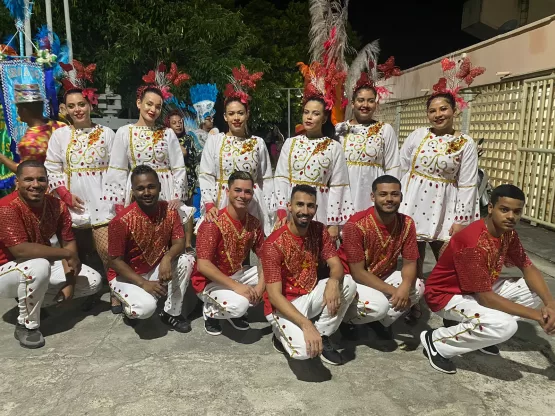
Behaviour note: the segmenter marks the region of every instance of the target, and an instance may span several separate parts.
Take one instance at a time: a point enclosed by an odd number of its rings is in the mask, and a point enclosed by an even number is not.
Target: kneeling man
[[[424,348],[424,352],[433,368],[442,372],[452,374],[457,372],[451,357],[478,350],[493,355],[500,353],[496,345],[510,339],[517,330],[517,319],[522,318],[535,320],[548,335],[555,335],[555,301],[541,273],[531,262],[522,246],[515,228],[522,214],[525,201],[525,194],[515,185],[501,185],[493,190],[486,218],[473,223],[454,235],[426,282],[425,299],[432,311],[449,321],[456,321],[456,325],[422,332],[420,337]],[[523,272],[523,278],[501,278],[500,274],[504,265],[517,267]],[[543,307],[539,310],[535,309],[543,302]]]
[[[120,300],[124,306],[125,322],[133,326],[137,323],[136,319],[147,319],[156,312],[157,300],[162,297],[167,296],[164,308],[160,315],[162,322],[178,332],[187,332],[191,330],[190,322],[181,315],[183,299],[194,265],[194,257],[185,253],[185,244],[183,227],[178,211],[168,207],[168,202],[159,200],[161,186],[157,173],[148,165],[139,165],[134,169],[130,178],[134,202],[115,216],[109,224],[109,267],[108,279],[112,291]]]
[[[346,268],[350,272],[357,284],[358,297],[347,313],[341,329],[342,334],[348,338],[356,338],[356,329],[353,325],[369,323],[379,337],[383,339],[392,339],[391,325],[422,297],[424,290],[424,283],[417,277],[417,260],[419,256],[414,222],[411,217],[398,213],[402,198],[401,185],[398,179],[389,175],[382,175],[373,182],[371,196],[374,206],[351,217],[345,225],[343,231],[343,243],[340,249],[340,255]],[[399,255],[403,260],[402,270],[396,271]]]
[[[42,163],[35,160],[28,160],[17,165],[16,182],[18,190],[0,200],[0,288],[0,296],[18,299],[19,314],[14,336],[24,348],[38,348],[45,345],[45,341],[39,329],[41,307],[78,297],[89,296],[101,289],[101,276],[91,268],[80,263],[72,229],[72,221],[67,206],[60,200],[46,193],[48,186],[47,172]],[[61,248],[51,246],[50,240],[55,236],[61,244]]]
[[[197,268],[192,278],[194,288],[204,304],[205,331],[210,335],[218,335],[222,333],[220,320],[227,320],[236,330],[247,330],[251,327],[244,317],[249,307],[257,304],[261,301],[265,288],[261,267],[244,267],[243,263],[247,260],[252,249],[259,257],[264,239],[263,229],[260,220],[248,213],[248,207],[254,195],[254,181],[248,172],[236,171],[228,178],[228,206],[220,211],[215,221],[211,222],[205,220],[199,228],[197,235]]]
[[[312,220],[317,211],[316,190],[308,185],[297,185],[293,188],[288,209],[291,215],[288,222],[269,236],[264,245],[262,256],[262,261],[267,290],[265,297],[265,318],[271,323],[274,334],[272,340],[274,347],[280,352],[286,352],[294,359],[304,360],[321,355],[322,360],[333,365],[340,365],[344,363],[341,354],[333,348],[329,338],[338,328],[356,293],[356,285],[350,275],[344,275],[342,265],[328,231],[323,224]],[[319,261],[326,262],[330,270],[330,277],[319,281],[317,270]]]

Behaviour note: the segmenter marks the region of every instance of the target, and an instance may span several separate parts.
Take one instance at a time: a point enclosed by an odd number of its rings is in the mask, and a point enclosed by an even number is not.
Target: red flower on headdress
[[[484,73],[486,68],[482,67],[475,67],[473,68],[469,58],[466,56],[460,66],[460,68],[456,75],[457,78],[464,80],[467,85],[469,85],[473,82],[474,78]]]
[[[59,64],[62,69],[66,72],[69,72],[73,70],[73,66],[72,64],[60,62]]]
[[[61,81],[63,87],[65,91],[67,91],[78,88],[80,88],[73,84],[69,78],[63,78]]]
[[[86,80],[90,82],[94,82],[93,74],[96,69],[96,64],[89,64],[89,65],[85,67],[80,61],[74,59],[73,62],[73,66],[76,72],[76,76],[77,78],[82,80]]]
[[[240,68],[232,68],[232,75],[239,85],[252,89],[256,88],[256,84],[262,77],[264,72],[258,72],[250,74],[246,67],[242,63]]]
[[[439,93],[445,92],[447,87],[447,80],[445,77],[441,77],[436,84],[433,85],[433,88],[434,92]]]
[[[448,58],[444,58],[441,62],[442,68],[444,72],[452,69],[456,67],[456,63],[455,61]]]
[[[184,82],[190,79],[190,77],[188,74],[179,72],[177,66],[174,62],[172,62],[170,72],[166,74],[166,79],[171,83],[176,86],[180,85]]]
[[[154,84],[155,82],[155,74],[154,70],[150,70],[147,74],[142,77],[142,79],[145,83],[150,84]]]
[[[95,88],[87,88],[83,89],[82,94],[85,98],[87,98],[91,105],[96,105],[98,104],[98,100],[99,94],[96,93],[97,89]]]
[[[234,85],[230,83],[228,83],[224,92],[224,96],[227,98],[238,98],[243,104],[247,105],[249,100],[250,100],[250,96],[245,92],[244,91],[236,90]]]
[[[382,72],[383,76],[383,79],[386,80],[392,77],[397,76],[401,76],[402,72],[399,67],[395,66],[395,60],[393,56],[392,56],[387,59],[385,63],[377,66],[378,70]]]

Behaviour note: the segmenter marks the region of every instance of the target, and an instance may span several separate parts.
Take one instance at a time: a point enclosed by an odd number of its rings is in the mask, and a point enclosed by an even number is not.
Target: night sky
[[[423,1],[419,0],[396,1],[392,0],[377,1],[373,0],[351,0],[349,8],[349,21],[356,32],[362,37],[365,44],[379,38],[381,48],[380,63],[386,60],[389,56],[394,55],[397,65],[404,69],[409,68],[479,42],[480,40],[462,31],[461,27],[462,13],[464,0]]]
[[[381,52],[379,62],[384,62],[389,56],[394,55],[398,66],[402,69],[409,68],[479,42],[480,40],[462,31],[461,24],[464,0],[351,0],[349,7],[349,21],[352,27],[362,39],[364,45],[376,39],[380,39]],[[280,8],[287,6],[288,0],[272,0]],[[243,4],[249,0],[238,1]]]

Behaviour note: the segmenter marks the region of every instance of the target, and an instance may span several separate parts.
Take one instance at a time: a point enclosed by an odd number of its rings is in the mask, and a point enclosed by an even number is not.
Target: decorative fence
[[[465,90],[465,96],[470,105],[456,118],[455,127],[467,133],[477,141],[484,137],[482,148],[486,151],[480,159],[480,165],[488,174],[493,187],[505,183],[513,183],[523,189],[527,198],[524,218],[532,222],[555,228],[555,73],[544,77],[512,80]],[[414,129],[429,125],[426,115],[425,96],[411,99],[387,103],[380,108],[379,113],[380,120],[390,123],[398,134],[400,145]]]

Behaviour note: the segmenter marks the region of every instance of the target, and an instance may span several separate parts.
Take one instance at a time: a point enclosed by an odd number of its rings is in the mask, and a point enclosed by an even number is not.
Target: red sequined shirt
[[[49,195],[45,195],[43,208],[30,208],[19,196],[19,192],[16,191],[0,200],[0,241],[0,266],[15,259],[8,248],[27,242],[50,246],[50,240],[55,234],[64,241],[70,241],[74,240],[71,217],[67,206],[59,199]]]
[[[503,266],[525,268],[532,264],[525,251],[515,230],[504,233],[500,238],[493,237],[488,231],[484,221],[480,220],[471,224],[453,236],[432,272],[426,281],[425,298],[431,310],[436,312],[444,308],[454,295],[478,293],[491,291],[502,270]]]
[[[148,216],[135,202],[124,209],[114,218],[109,222],[109,237],[108,252],[109,256],[120,257],[138,274],[146,274],[155,268],[169,249],[173,240],[184,238],[184,233],[181,219],[177,211],[173,209],[168,209],[167,201],[159,201],[158,210],[154,215]],[[108,273],[108,280],[115,278],[116,274],[111,268]]]
[[[345,273],[350,273],[348,263],[358,263],[364,260],[366,269],[381,279],[385,279],[396,270],[398,257],[408,260],[417,260],[419,256],[414,222],[411,217],[399,213],[391,224],[385,225],[376,217],[375,208],[371,207],[352,216],[345,225],[343,229],[343,243],[339,250],[339,256],[344,265]]]
[[[209,260],[223,273],[227,276],[231,276],[241,269],[244,261],[248,256],[252,249],[259,258],[264,240],[264,233],[260,221],[249,213],[243,223],[232,218],[227,211],[227,208],[220,210],[216,221],[211,223],[204,221],[197,232],[197,259]],[[192,284],[196,293],[201,293],[210,281],[198,271],[196,266],[192,276]]]
[[[309,226],[306,237],[295,236],[289,229],[287,224],[272,233],[264,244],[261,257],[265,282],[268,284],[282,282],[282,294],[290,301],[311,292],[317,284],[317,267],[320,260],[325,261],[338,255],[326,227],[320,222],[312,221]],[[264,315],[272,313],[273,309],[266,292],[264,298]]]

